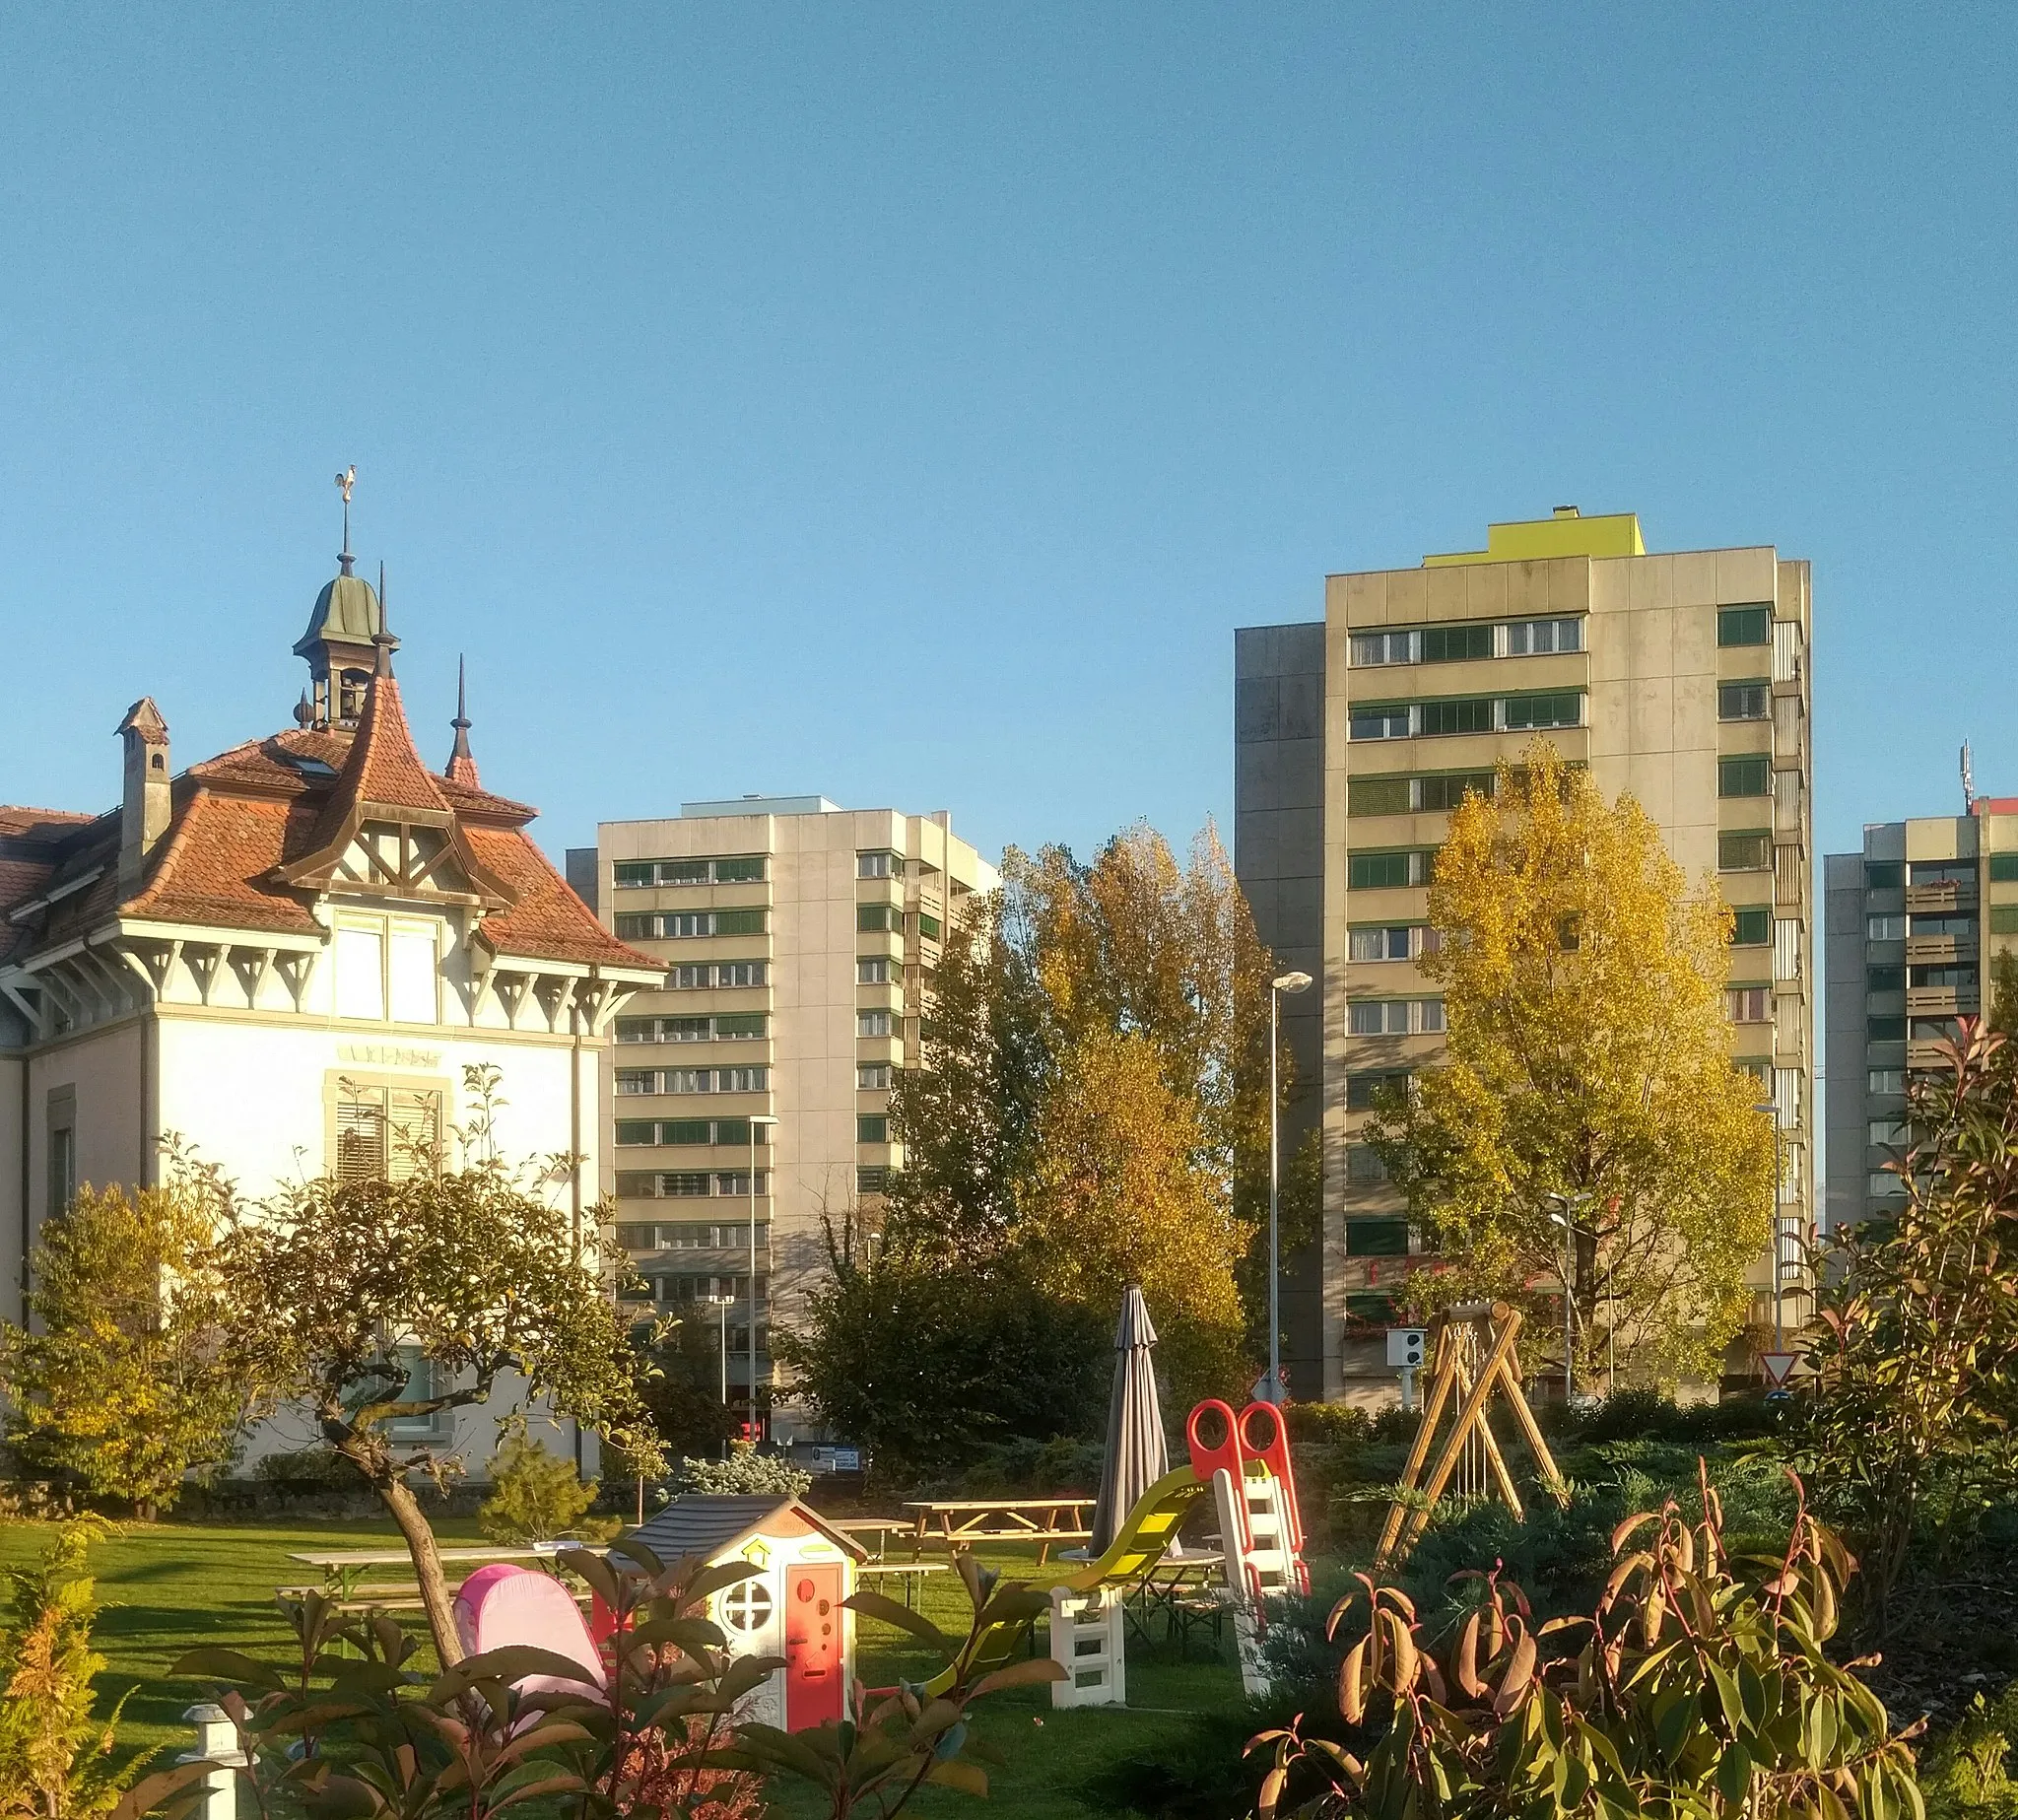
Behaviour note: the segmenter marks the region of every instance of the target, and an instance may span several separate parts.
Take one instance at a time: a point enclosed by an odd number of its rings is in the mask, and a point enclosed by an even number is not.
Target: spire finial
[[[357,475],[355,464],[351,464],[334,478],[339,489],[343,504],[343,547],[338,558],[341,573],[347,576],[352,574],[354,559],[350,546],[349,506]]]
[[[304,689],[293,713],[298,726],[305,730],[314,722],[315,711]]]
[[[455,735],[449,762],[444,775],[452,780],[473,788],[480,787],[479,776],[468,736],[471,725],[466,709],[466,667],[464,657],[458,657],[457,712],[451,723]]]
[[[378,591],[380,629],[371,637],[376,652],[374,673],[377,677],[392,678],[391,652],[398,647],[400,640],[390,633],[388,620],[385,610],[385,569],[381,559]]]

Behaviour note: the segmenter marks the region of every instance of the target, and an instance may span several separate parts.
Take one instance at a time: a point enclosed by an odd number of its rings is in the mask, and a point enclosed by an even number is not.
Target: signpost
[[[1800,1355],[1779,1351],[1760,1354],[1760,1360],[1769,1387],[1767,1400],[1784,1400],[1790,1393],[1784,1386],[1792,1369],[1799,1361]]]

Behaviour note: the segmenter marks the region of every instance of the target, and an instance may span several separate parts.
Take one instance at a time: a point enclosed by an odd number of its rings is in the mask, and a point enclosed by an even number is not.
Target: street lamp
[[[696,1298],[697,1303],[716,1310],[719,1315],[720,1329],[720,1398],[725,1415],[729,1406],[727,1369],[727,1335],[728,1312],[735,1302],[732,1294],[711,1293]]]
[[[1270,983],[1270,1121],[1269,1264],[1268,1319],[1269,1327],[1269,1360],[1266,1400],[1278,1407],[1283,1402],[1280,1356],[1279,1291],[1280,1266],[1279,1249],[1279,1003],[1283,993],[1303,993],[1312,982],[1311,975],[1292,971],[1273,978]]]
[[[774,1115],[756,1114],[750,1117],[749,1225],[749,1271],[748,1288],[750,1311],[749,1347],[749,1413],[750,1438],[754,1446],[759,1438],[758,1395],[758,1305],[757,1292],[758,1270],[758,1227],[757,1153],[759,1128],[774,1128],[779,1122]]]

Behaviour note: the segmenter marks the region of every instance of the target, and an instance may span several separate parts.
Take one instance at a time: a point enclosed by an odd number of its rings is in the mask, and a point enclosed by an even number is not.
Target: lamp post
[[[1278,1406],[1283,1402],[1280,1356],[1279,1293],[1279,1006],[1282,993],[1303,993],[1312,982],[1310,975],[1292,971],[1270,979],[1270,1105],[1269,1275],[1268,1315],[1269,1330],[1268,1402]]]
[[[750,1440],[754,1446],[760,1437],[758,1410],[758,1230],[757,1150],[759,1128],[776,1127],[778,1121],[774,1115],[756,1114],[750,1117],[749,1225],[749,1407]]]
[[[731,1294],[711,1293],[695,1299],[701,1304],[715,1309],[719,1316],[720,1354],[719,1393],[725,1416],[729,1406],[727,1369],[727,1334],[728,1313],[735,1299]]]

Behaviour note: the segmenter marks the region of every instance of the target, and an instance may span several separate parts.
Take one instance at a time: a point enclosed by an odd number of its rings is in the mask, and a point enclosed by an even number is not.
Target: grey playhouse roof
[[[688,1555],[717,1556],[751,1535],[760,1533],[786,1507],[855,1558],[864,1558],[866,1551],[854,1539],[831,1526],[818,1513],[791,1496],[773,1494],[691,1494],[676,1497],[662,1510],[613,1544],[613,1551],[621,1552],[624,1540],[636,1536],[667,1564]]]

